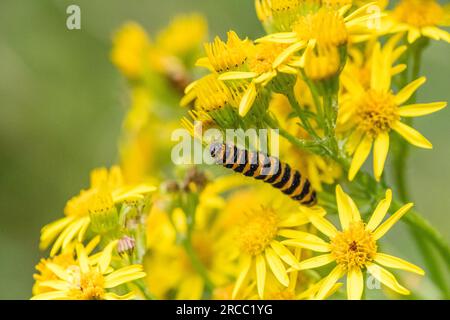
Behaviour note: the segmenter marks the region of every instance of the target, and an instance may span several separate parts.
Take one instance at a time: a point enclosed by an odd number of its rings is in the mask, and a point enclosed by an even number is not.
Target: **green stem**
[[[142,280],[138,280],[134,282],[142,293],[145,298],[145,299],[150,300],[156,300],[156,297],[149,291],[147,287]]]
[[[411,232],[414,239],[418,247],[421,252],[426,252],[431,259],[428,259],[426,266],[430,273],[430,277],[439,289],[443,292],[446,299],[449,299],[450,293],[449,286],[446,281],[445,276],[441,271],[438,259],[437,260],[435,249],[428,239],[422,237],[422,233],[418,230],[411,227]]]
[[[395,170],[394,177],[400,199],[404,202],[407,202],[409,198],[409,193],[406,174],[407,172],[407,159],[409,154],[410,148],[409,144],[403,139],[397,138],[397,149],[394,155],[393,163]],[[412,51],[412,66],[411,78],[405,77],[405,83],[402,83],[403,86],[412,81],[417,79],[420,73],[423,52],[429,41],[419,39],[409,50],[409,54],[410,56]],[[417,98],[417,92],[415,92],[406,104],[412,104],[416,102]],[[404,119],[407,125],[412,125],[412,118]]]
[[[291,134],[286,130],[277,124],[271,117],[267,115],[264,120],[269,127],[271,128],[278,129],[279,132],[281,136],[300,149],[310,151],[314,153],[321,154],[323,155],[323,152],[320,152],[319,150],[321,146],[320,143],[300,139],[296,137]]]
[[[293,92],[290,92],[287,96],[288,99],[292,107],[297,115],[300,119],[302,123],[303,126],[310,136],[317,140],[321,139],[320,138],[312,127],[309,121],[299,104]]]
[[[415,229],[421,231],[420,237],[425,237],[438,249],[445,261],[447,266],[450,268],[450,248],[443,236],[424,218],[417,212],[412,210],[407,214],[405,215],[403,219],[407,224],[411,226]]]

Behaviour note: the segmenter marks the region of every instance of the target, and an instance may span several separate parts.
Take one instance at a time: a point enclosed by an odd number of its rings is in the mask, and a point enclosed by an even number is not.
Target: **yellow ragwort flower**
[[[386,191],[386,197],[378,205],[367,224],[362,221],[359,210],[354,202],[338,185],[336,189],[337,204],[342,231],[338,231],[335,226],[323,217],[310,215],[310,222],[321,232],[328,237],[329,241],[317,240],[314,243],[305,238],[304,240],[298,239],[289,242],[293,245],[310,249],[324,254],[300,262],[300,270],[318,268],[334,262],[336,266],[324,279],[316,295],[316,299],[324,299],[330,290],[343,276],[347,275],[347,293],[348,299],[360,299],[363,293],[364,285],[363,271],[367,270],[373,277],[391,289],[403,295],[408,295],[409,291],[398,283],[393,274],[383,267],[387,267],[412,272],[424,276],[424,271],[418,267],[397,257],[378,252],[378,240],[386,234],[392,227],[414,204],[410,203],[403,206],[383,222],[391,204],[392,198],[391,190]]]
[[[299,264],[298,260],[288,247],[290,241],[306,238],[313,242],[317,237],[298,229],[308,223],[307,212],[322,216],[325,212],[320,208],[308,208],[299,206],[287,197],[274,195],[265,185],[260,188],[254,189],[244,206],[239,209],[242,213],[239,219],[240,223],[236,228],[235,237],[239,250],[239,274],[232,295],[233,299],[238,297],[247,286],[248,281],[255,281],[259,298],[266,298],[266,279],[268,268],[279,283],[285,288],[289,287],[290,281],[288,273],[288,268],[298,269]]]
[[[96,169],[91,172],[91,185],[89,189],[80,191],[82,192],[68,201],[64,210],[65,217],[49,224],[42,228],[41,233],[40,245],[41,249],[46,249],[50,244],[54,242],[49,256],[54,256],[60,249],[64,249],[75,239],[81,242],[91,224],[93,216],[99,217],[99,221],[110,213],[114,216],[115,205],[123,202],[141,200],[148,194],[156,190],[154,186],[145,184],[131,185],[127,185],[123,180],[121,170],[118,166],[113,166],[109,171],[105,168]]]
[[[113,48],[111,54],[112,61],[127,77],[134,78],[141,76],[145,68],[148,55],[151,45],[147,34],[141,26],[133,22],[129,22],[122,27],[115,35],[113,41]]]
[[[198,14],[193,14],[191,15],[183,15],[175,17],[168,27],[160,32],[156,39],[156,47],[166,55],[172,55],[178,57],[185,57],[192,54],[196,54],[205,38],[207,37],[208,29],[207,23],[204,17]]]
[[[76,245],[77,256],[77,260],[69,266],[56,264],[55,261],[46,263],[46,267],[55,275],[56,280],[48,280],[40,282],[38,286],[48,288],[48,291],[31,297],[34,300],[115,300],[132,299],[135,295],[132,291],[124,295],[119,295],[113,292],[114,288],[141,278],[145,277],[142,265],[131,265],[114,270],[111,266],[112,252],[117,244],[117,240],[107,245],[103,251],[93,256],[89,257],[86,248],[80,244]]]
[[[417,117],[427,115],[440,110],[446,106],[446,102],[438,102],[432,103],[403,105],[426,80],[425,76],[421,77],[408,84],[395,95],[391,90],[392,63],[395,52],[392,47],[388,50],[381,50],[379,42],[373,50],[370,84],[370,88],[366,88],[356,81],[348,82],[346,89],[348,90],[350,102],[355,113],[348,120],[354,130],[348,141],[348,151],[353,157],[349,172],[349,180],[353,180],[359,170],[368,157],[373,145],[374,151],[374,174],[376,179],[380,180],[389,149],[390,133],[392,129],[405,138],[409,143],[422,148],[431,149],[432,145],[429,141],[413,128],[401,122],[401,117]]]
[[[443,40],[450,43],[450,33],[438,27],[450,26],[450,5],[443,6],[434,0],[401,0],[393,10],[383,21],[382,27],[389,32],[407,32],[407,39],[409,43],[414,43],[419,37],[427,37],[436,40]]]

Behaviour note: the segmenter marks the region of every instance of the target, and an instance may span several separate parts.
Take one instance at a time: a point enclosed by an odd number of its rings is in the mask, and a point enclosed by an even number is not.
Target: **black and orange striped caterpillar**
[[[291,168],[289,164],[281,162],[278,158],[259,152],[249,151],[245,149],[240,149],[234,145],[219,143],[212,143],[210,146],[210,153],[216,164],[219,164],[227,168],[246,176],[261,180],[272,185],[273,187],[278,189],[288,196],[304,205],[313,206],[317,201],[316,193],[313,189],[309,181],[297,170]]]

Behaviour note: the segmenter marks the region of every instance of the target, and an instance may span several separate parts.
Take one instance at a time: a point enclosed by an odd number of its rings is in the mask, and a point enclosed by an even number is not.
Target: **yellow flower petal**
[[[32,297],[31,300],[60,300],[69,299],[68,295],[66,291],[53,291],[51,292],[43,293]]]
[[[450,33],[446,31],[439,28],[430,26],[431,27],[424,27],[422,30],[422,34],[433,39],[438,40],[443,40],[449,43],[450,43]]]
[[[81,219],[77,221],[71,226],[70,230],[66,235],[64,238],[64,240],[61,247],[63,249],[67,247],[67,246],[76,236],[83,228],[84,224],[85,226],[86,218],[89,220],[88,216],[83,219]]]
[[[223,81],[232,80],[237,80],[250,79],[254,78],[258,76],[258,74],[253,72],[228,72],[221,74],[218,78],[218,79]]]
[[[421,35],[420,31],[416,28],[410,28],[407,37],[407,39],[410,44],[414,43],[420,36]]]
[[[294,32],[285,32],[281,33],[274,33],[264,37],[260,38],[255,41],[257,43],[267,42],[280,43],[293,43],[297,41],[297,34]]]
[[[83,226],[81,228],[78,234],[78,236],[77,238],[78,242],[82,242],[87,231],[90,225],[90,217],[85,217],[84,220]]]
[[[240,103],[239,110],[239,115],[243,117],[246,115],[252,106],[256,98],[257,93],[255,84],[251,83],[249,86]]]
[[[85,250],[87,255],[90,255],[91,253],[99,243],[101,238],[100,235],[96,235],[85,247]]]
[[[385,62],[382,56],[381,49],[381,43],[377,42],[373,50],[372,56],[371,77],[370,82],[371,88],[377,91],[381,92],[385,92],[389,89],[390,85],[390,68],[385,68]]]
[[[362,272],[360,268],[358,267],[354,267],[349,270],[347,274],[347,295],[349,300],[360,300],[363,292],[364,286],[364,281]]]
[[[204,67],[212,71],[215,70],[212,67],[212,66],[208,57],[203,57],[201,58],[200,58],[196,61],[195,66],[200,67]]]
[[[304,41],[300,41],[295,43],[290,46],[279,55],[274,61],[272,66],[274,70],[275,69],[279,67],[279,66],[286,62],[286,60],[296,52],[300,50],[305,47],[306,43]]]
[[[102,252],[101,256],[100,256],[98,264],[100,269],[100,272],[105,273],[110,264],[112,256],[112,251],[115,247],[116,246],[118,241],[116,240],[108,244]]]
[[[373,236],[375,240],[379,239],[387,233],[397,221],[413,207],[413,203],[409,203],[403,206],[389,218],[383,223],[373,232]]]
[[[324,266],[334,261],[332,254],[323,254],[325,255],[320,255],[300,262],[300,270],[312,269]]]
[[[392,198],[392,190],[388,189],[386,193],[385,199],[381,200],[378,204],[368,223],[366,227],[366,230],[371,231],[371,232],[376,229],[383,220],[386,215],[391,204]]]
[[[76,247],[77,256],[79,263],[80,268],[82,273],[86,273],[90,270],[88,257],[82,244],[77,244]]]
[[[308,217],[308,216],[302,213],[296,213],[298,212],[294,213],[290,213],[289,216],[278,223],[278,226],[282,228],[287,227],[294,227],[304,225],[308,223],[309,222]]]
[[[409,291],[398,283],[394,275],[385,269],[375,264],[371,263],[370,263],[366,265],[367,269],[375,278],[388,287],[393,290],[403,295],[409,295],[410,293]]]
[[[40,249],[45,250],[48,246],[64,228],[72,222],[75,218],[75,217],[70,216],[58,220],[50,224],[49,224],[42,228],[40,240]]]
[[[427,115],[438,111],[446,107],[448,103],[444,102],[434,102],[436,103],[417,104],[409,105],[399,108],[399,115],[403,117],[417,117]]]
[[[261,299],[264,297],[264,293],[266,276],[266,263],[263,255],[259,254],[256,258],[256,268],[257,284],[257,288],[258,294]]]
[[[418,274],[423,276],[425,274],[424,270],[417,266],[404,260],[397,257],[381,253],[377,253],[374,259],[375,261],[376,262],[386,267],[403,270]]]
[[[38,283],[39,287],[51,288],[60,291],[69,290],[71,285],[69,282],[61,280],[51,280],[47,281],[43,281]]]
[[[105,280],[104,287],[107,288],[113,288],[122,284],[134,281],[135,280],[142,278],[146,276],[146,272],[134,272],[136,273],[124,274],[123,275],[113,278],[112,280],[106,281],[106,278]]]
[[[354,179],[357,173],[361,167],[368,157],[369,156],[372,145],[373,139],[366,135],[360,143],[357,148],[353,157],[349,171],[348,179],[351,181]]]
[[[75,227],[77,227],[77,223],[78,221],[76,219],[72,222],[63,230],[54,243],[51,250],[50,251],[50,256],[52,257],[58,253],[58,252],[62,246],[62,245],[68,234],[70,234],[72,229]]]
[[[245,280],[250,269],[252,260],[250,256],[244,256],[241,268],[241,270],[234,286],[232,294],[232,299],[235,299],[241,288]]]
[[[60,266],[56,264],[52,263],[47,263],[46,265],[48,269],[49,269],[59,278],[66,281],[70,281],[70,277],[68,273]]]
[[[386,132],[382,132],[376,137],[374,144],[374,163],[373,161],[374,169],[374,175],[377,181],[380,181],[384,168],[385,162],[386,161],[389,149],[389,134]]]
[[[289,278],[287,274],[286,270],[282,262],[273,249],[269,248],[265,249],[265,254],[267,262],[270,268],[277,279],[283,286],[288,287],[289,285]]]
[[[344,272],[344,270],[342,266],[338,265],[331,271],[329,275],[327,275],[320,287],[316,296],[316,299],[322,300],[323,299],[327,296],[329,291],[333,288],[337,281],[343,276]]]
[[[415,146],[426,149],[432,149],[433,147],[430,141],[429,141],[421,134],[417,131],[411,127],[398,121],[392,126],[393,131],[394,130],[402,136],[410,143]]]
[[[279,242],[274,240],[270,244],[270,245],[277,255],[285,262],[289,265],[295,268],[298,268],[299,263],[298,261],[292,253],[283,245]]]
[[[302,239],[299,239],[285,240],[280,243],[289,246],[304,248],[309,249],[318,252],[330,252],[330,245],[322,240],[322,239],[318,238],[315,240],[313,240],[306,238]]]
[[[336,198],[338,209],[340,223],[343,230],[346,230],[349,226],[351,222],[360,220],[360,215],[359,211],[353,201],[342,189],[340,185],[336,185]]]
[[[320,216],[316,215],[311,215],[309,218],[310,222],[321,232],[327,236],[327,237],[332,238],[337,235],[338,232],[335,226],[330,222],[326,219]]]
[[[143,267],[140,265],[132,265],[130,266],[124,267],[113,272],[104,277],[105,284],[105,288],[112,288],[122,283],[130,281],[141,278],[141,276],[146,274],[143,272]],[[127,280],[131,278],[133,280]],[[128,281],[123,281],[124,279]]]
[[[395,103],[399,106],[408,101],[411,96],[416,92],[419,87],[423,85],[426,81],[426,77],[420,77],[407,85],[397,93],[394,99]]]

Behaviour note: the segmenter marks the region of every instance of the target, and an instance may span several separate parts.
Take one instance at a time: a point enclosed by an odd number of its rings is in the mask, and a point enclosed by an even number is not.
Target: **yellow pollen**
[[[315,13],[300,17],[300,18],[294,26],[294,32],[296,32],[299,39],[307,41],[307,40],[316,39],[318,44],[326,46],[338,46],[346,44],[348,40],[348,32],[343,19],[336,10],[331,10],[323,7]]]
[[[275,60],[288,46],[284,44],[272,43],[261,43],[256,46],[254,52],[249,61],[249,66],[250,70],[256,73],[261,74],[272,71],[273,69],[272,65]]]
[[[277,226],[278,222],[278,218],[274,210],[267,208],[260,208],[262,209],[250,213],[246,218],[240,229],[239,228],[238,240],[242,251],[251,255],[254,256],[261,254],[276,236],[278,230]]]
[[[435,26],[441,22],[444,16],[444,10],[436,1],[432,0],[401,0],[401,1],[394,10],[394,16],[400,21],[413,26],[420,28],[428,26]]]
[[[100,272],[94,271],[90,271],[80,275],[79,287],[81,299],[88,300],[99,300],[103,298],[104,294],[104,280],[103,276]]]
[[[223,42],[219,37],[216,37],[213,43],[209,43],[205,44],[205,48],[209,61],[216,72],[222,73],[223,72],[235,70],[242,66],[247,60],[247,55],[250,44],[248,40],[241,40],[235,32],[231,31],[228,34],[228,39],[227,43]]]
[[[338,264],[342,266],[346,269],[350,269],[354,267],[363,268],[368,262],[372,261],[377,251],[377,245],[370,232],[366,231],[364,223],[360,222],[353,222],[347,230],[339,233],[331,240],[331,253]]]
[[[378,92],[374,90],[370,89],[361,98],[357,105],[356,119],[358,125],[358,129],[374,137],[383,132],[388,132],[396,121],[398,121],[400,117],[398,114],[398,106],[395,104],[394,97],[391,93]]]

